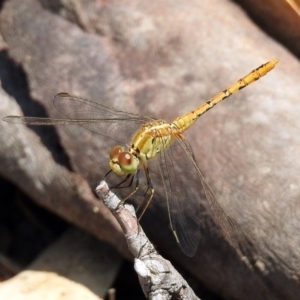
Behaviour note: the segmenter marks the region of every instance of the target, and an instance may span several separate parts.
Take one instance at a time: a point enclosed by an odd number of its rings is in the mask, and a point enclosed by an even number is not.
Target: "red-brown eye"
[[[132,164],[132,154],[128,152],[121,152],[120,154],[119,152],[118,158],[119,164],[122,166],[128,166]]]
[[[119,154],[124,151],[123,150],[123,149],[120,145],[116,145],[118,146],[115,146],[111,149],[110,154],[110,159],[114,159],[118,158]]]
[[[129,152],[124,152],[119,153],[118,158],[119,165],[121,170],[127,174],[133,173],[137,170],[139,166],[139,162],[138,158],[133,155]]]

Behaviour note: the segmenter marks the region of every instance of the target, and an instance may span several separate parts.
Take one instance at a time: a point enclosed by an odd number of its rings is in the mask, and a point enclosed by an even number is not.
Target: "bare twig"
[[[125,203],[118,198],[109,188],[105,181],[101,181],[96,190],[97,195],[104,201],[104,203],[114,215],[124,231],[125,236],[129,249],[135,257],[134,267],[139,277],[140,284],[147,299],[198,299],[187,283],[169,262],[157,253],[153,245],[149,241],[137,220],[134,209],[131,205]]]

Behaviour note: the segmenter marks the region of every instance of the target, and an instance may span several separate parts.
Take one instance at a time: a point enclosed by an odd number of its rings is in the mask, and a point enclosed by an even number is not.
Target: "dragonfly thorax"
[[[163,120],[157,120],[157,121],[146,123],[136,133],[133,137],[131,145],[132,145],[130,150],[133,154],[135,152],[139,158],[145,164],[148,160],[153,158],[170,146],[174,139],[174,130],[170,124]]]

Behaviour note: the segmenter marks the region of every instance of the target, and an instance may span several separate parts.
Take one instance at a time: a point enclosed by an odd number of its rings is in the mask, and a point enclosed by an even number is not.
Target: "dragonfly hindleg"
[[[144,170],[146,175],[147,181],[147,189],[144,194],[144,201],[146,197],[147,193],[148,194],[149,189],[150,191],[150,195],[147,200],[145,205],[142,209],[141,213],[138,218],[138,220],[139,222],[147,209],[153,198],[155,190],[154,190],[151,178],[149,174],[149,170],[147,166],[145,164],[144,166]],[[140,207],[139,208],[140,210]]]

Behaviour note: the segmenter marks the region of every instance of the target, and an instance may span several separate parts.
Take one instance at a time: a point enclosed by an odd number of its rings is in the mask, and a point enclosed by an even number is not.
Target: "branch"
[[[129,249],[135,257],[134,264],[135,271],[137,272],[142,289],[147,299],[190,299],[198,299],[187,283],[169,262],[159,255],[152,244],[151,244],[137,220],[135,211],[132,205],[127,204],[119,199],[109,188],[105,181],[101,181],[95,190],[98,196],[114,215],[121,226],[125,235],[127,243]]]

